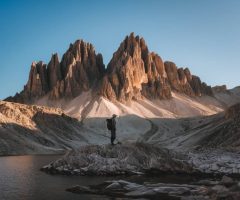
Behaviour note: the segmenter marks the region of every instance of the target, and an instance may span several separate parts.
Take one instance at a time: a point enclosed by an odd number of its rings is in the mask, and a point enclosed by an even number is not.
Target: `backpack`
[[[107,128],[108,130],[112,130],[112,125],[113,127],[112,120],[113,119],[106,119],[107,123]]]

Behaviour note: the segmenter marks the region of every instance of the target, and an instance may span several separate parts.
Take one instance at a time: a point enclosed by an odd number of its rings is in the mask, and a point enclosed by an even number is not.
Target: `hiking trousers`
[[[111,144],[114,144],[114,140],[116,139],[116,129],[112,129],[111,132]]]

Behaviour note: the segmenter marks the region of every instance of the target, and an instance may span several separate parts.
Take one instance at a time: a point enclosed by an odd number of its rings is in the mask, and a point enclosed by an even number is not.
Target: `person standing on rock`
[[[113,118],[107,119],[107,127],[109,131],[110,129],[111,133],[111,144],[114,145],[114,141],[116,138],[116,119],[117,115],[113,114],[112,117]]]

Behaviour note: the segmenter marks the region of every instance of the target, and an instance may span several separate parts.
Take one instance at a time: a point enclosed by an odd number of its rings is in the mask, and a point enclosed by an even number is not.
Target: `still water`
[[[111,178],[107,177],[83,177],[75,176],[49,175],[38,170],[43,166],[58,158],[60,156],[53,156],[39,155],[37,156],[16,156],[0,157],[0,200],[56,200],[63,200],[70,199],[68,200],[91,199],[91,200],[98,199],[111,199],[106,197],[101,196],[89,195],[83,195],[73,194],[65,191],[65,189],[74,185],[80,184],[81,185],[88,185],[100,183]]]
[[[88,200],[96,200],[94,199],[103,200],[109,200],[124,199],[122,198],[117,198],[93,195],[82,195],[70,193],[65,191],[65,189],[75,185],[93,185],[101,183],[104,181],[114,179],[111,177],[88,177],[74,176],[54,175],[50,175],[40,171],[39,169],[43,166],[59,158],[61,156],[45,155],[39,155],[35,156],[14,156],[0,157],[0,200],[69,200],[77,200],[81,199]],[[126,178],[127,177],[114,177],[115,180],[122,179],[127,180],[133,182],[141,183],[145,182],[188,183],[195,181],[193,177],[180,176],[172,175],[162,175],[159,177],[150,177],[134,176]]]

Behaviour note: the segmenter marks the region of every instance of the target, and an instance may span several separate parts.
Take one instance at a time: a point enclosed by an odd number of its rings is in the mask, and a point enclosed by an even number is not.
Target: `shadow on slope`
[[[117,122],[117,138],[124,143],[136,141],[154,144],[160,147],[178,150],[183,150],[187,151],[192,149],[207,148],[216,148],[239,149],[240,143],[240,119],[239,115],[233,114],[228,116],[221,113],[216,115],[211,116],[175,119],[151,118],[147,119],[132,115],[121,116]],[[30,119],[34,127],[30,126],[22,125],[18,122],[0,122],[0,155],[27,154],[57,153],[67,149],[76,149],[83,145],[90,144],[105,144],[110,142],[109,138],[110,136],[106,127],[106,118],[88,118],[81,122],[64,114],[54,114],[43,112],[36,112]],[[238,109],[235,106],[233,110]]]
[[[42,112],[37,112],[31,119],[35,126],[34,128],[23,125],[16,123],[0,123],[0,138],[1,144],[0,151],[0,155],[8,155],[31,154],[54,153],[58,153],[65,149],[69,149],[88,143],[87,139],[81,134],[85,130],[82,126],[77,120],[64,115],[51,114]]]

